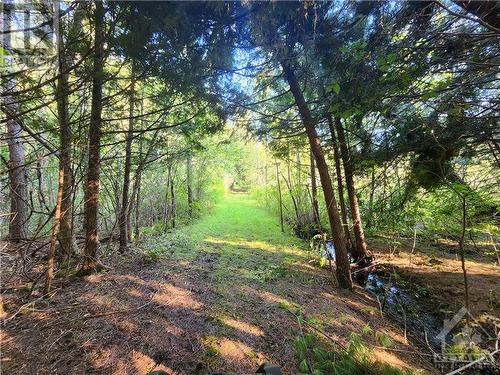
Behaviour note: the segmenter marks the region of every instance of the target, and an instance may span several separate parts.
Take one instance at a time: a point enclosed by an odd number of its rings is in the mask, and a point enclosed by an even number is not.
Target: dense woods
[[[190,280],[189,293],[202,293],[204,304],[219,306],[207,320],[234,319],[248,297],[245,291],[222,292],[238,286],[260,291],[284,312],[276,315],[276,326],[298,325],[298,334],[285,349],[275,349],[284,331],[275,332],[241,358],[222,355],[229,343],[213,333],[189,339],[191,322],[183,328],[192,351],[201,353],[195,365],[173,348],[151,354],[145,347],[156,347],[146,339],[133,349],[149,358],[133,369],[102,361],[102,349],[64,355],[95,359],[91,373],[147,373],[161,364],[166,374],[248,371],[264,360],[279,363],[284,371],[320,374],[411,373],[422,367],[431,374],[439,370],[423,355],[419,363],[411,353],[436,352],[435,343],[412,320],[425,320],[411,305],[421,304],[429,315],[440,321],[465,306],[465,328],[478,326],[497,340],[445,342],[463,358],[448,371],[475,362],[463,371],[499,371],[486,354],[498,344],[500,281],[498,275],[500,129],[498,125],[500,5],[495,1],[307,1],[303,2],[31,1],[4,0],[2,4],[2,132],[0,150],[0,215],[3,340],[7,358],[1,372],[24,373],[40,360],[39,373],[89,372],[85,364],[46,364],[34,350],[28,368],[13,348],[46,333],[21,328],[30,326],[29,308],[63,319],[41,323],[52,329],[62,322],[69,331],[73,322],[122,314],[150,314],[163,283],[141,276],[159,268],[166,279]],[[101,289],[100,283],[119,283],[138,278],[162,285],[145,304],[114,303],[97,311],[65,316],[63,304]],[[299,302],[311,293],[318,297],[326,290],[336,297],[321,299],[324,306],[353,303],[332,312],[337,323],[368,311],[373,304],[378,315],[362,327],[366,340],[316,319],[312,314],[322,310],[312,302],[310,311]],[[397,341],[394,334],[378,332],[389,325],[385,319],[404,325],[404,346],[391,352],[386,341]],[[375,276],[380,282],[369,303],[361,297]],[[66,333],[50,332],[46,344],[55,346]],[[406,300],[393,290],[400,287],[417,299]],[[386,347],[386,358],[372,353]],[[83,304],[101,303],[96,295]],[[217,291],[195,292],[212,285]],[[249,280],[236,278],[247,272]],[[258,324],[258,319],[240,324]]]

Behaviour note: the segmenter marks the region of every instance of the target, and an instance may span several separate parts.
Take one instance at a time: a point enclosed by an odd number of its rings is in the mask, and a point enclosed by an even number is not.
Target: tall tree
[[[10,208],[9,239],[12,241],[19,241],[27,238],[28,234],[28,199],[27,176],[25,156],[23,131],[18,114],[20,110],[19,105],[16,99],[13,95],[16,89],[15,73],[13,69],[14,59],[14,53],[11,40],[13,3],[11,0],[7,0],[3,6],[3,48],[7,54],[2,57],[5,58],[5,67],[6,73],[2,79],[2,84],[4,93],[2,110],[7,118],[7,129],[6,136],[9,152],[9,159],[8,163],[9,175],[9,184],[11,203]]]
[[[314,158],[314,154],[310,150],[310,164],[311,186],[311,193],[313,212],[313,218],[316,217],[319,219],[319,207],[317,195],[317,190],[316,171]]]
[[[125,251],[127,247],[129,236],[128,237],[129,224],[128,222],[130,205],[129,198],[130,179],[132,158],[131,154],[134,125],[135,86],[135,65],[133,60],[132,62],[129,95],[129,109],[128,130],[126,135],[125,154],[124,179],[123,182],[121,207],[119,217],[119,241],[120,251]]]
[[[88,153],[88,159],[87,178],[85,187],[84,220],[85,235],[84,260],[80,272],[82,274],[88,274],[94,271],[97,266],[97,251],[99,246],[98,227],[99,190],[100,176],[100,158],[101,136],[102,114],[102,94],[104,78],[104,48],[105,36],[104,23],[105,11],[102,1],[96,1],[94,12],[94,45],[92,91]]]
[[[194,201],[192,183],[193,185],[193,181],[192,175],[193,171],[192,160],[192,156],[190,152],[188,152],[188,155],[186,161],[186,177],[187,193],[188,209],[188,213],[190,217],[192,217],[193,211],[193,205]]]
[[[346,236],[346,242],[349,249],[352,249],[352,243],[347,216],[347,211],[344,196],[344,189],[341,168],[341,159],[339,154],[337,141],[332,117],[329,113],[327,117],[331,138],[334,160],[336,175],[337,185],[337,189],[338,193],[344,231]]]
[[[69,27],[66,43],[64,39],[65,31],[64,22],[60,14],[61,10],[59,1],[55,1],[55,10],[58,21],[56,33],[58,54],[57,58],[58,64],[58,76],[56,84],[56,98],[58,115],[60,148],[59,155],[59,170],[62,175],[62,183],[61,198],[59,210],[59,242],[64,253],[68,256],[73,255],[77,250],[74,240],[73,233],[73,193],[72,150],[72,131],[70,122],[69,105],[70,86],[68,82],[69,76],[69,60],[71,56],[68,52],[69,44],[74,42],[79,32],[80,20],[80,16],[78,10],[76,11],[70,29]]]
[[[311,113],[303,94],[292,67],[287,62],[281,61],[281,65],[286,79],[293,95],[305,129],[307,134],[311,150],[315,158],[325,199],[326,207],[330,223],[330,227],[334,242],[336,253],[337,279],[341,288],[352,289],[352,280],[350,270],[350,263],[348,258],[345,237],[337,207],[332,184],[326,161],[320,140],[315,127],[315,121]]]
[[[350,206],[350,212],[353,226],[355,241],[355,245],[353,252],[355,259],[360,260],[368,255],[368,251],[364,235],[357,197],[354,182],[354,170],[352,161],[347,142],[347,138],[341,122],[340,118],[335,118],[335,127],[337,132],[344,169],[347,189]]]

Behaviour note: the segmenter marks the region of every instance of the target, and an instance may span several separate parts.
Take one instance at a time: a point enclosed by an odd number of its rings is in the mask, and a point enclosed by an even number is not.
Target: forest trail
[[[277,220],[260,207],[247,194],[226,194],[223,200],[207,215],[192,225],[163,236],[153,236],[138,246],[139,251],[126,256],[109,255],[103,262],[111,267],[108,271],[68,282],[59,279],[51,302],[39,301],[3,325],[3,373],[144,374],[159,368],[170,374],[206,374],[213,371],[252,372],[264,361],[280,365],[284,374],[296,373],[298,366],[293,343],[307,326],[300,326],[292,311],[300,311],[308,321],[345,345],[351,332],[361,333],[368,323],[373,331],[362,336],[367,343],[377,345],[373,332],[383,332],[393,340],[395,348],[412,350],[404,341],[401,331],[379,316],[376,301],[359,288],[355,293],[343,292],[333,287],[329,271],[317,267],[309,257],[306,244],[289,234],[281,232]],[[414,355],[375,349],[374,358],[402,367],[431,367]],[[26,301],[16,300],[13,294],[7,304],[9,311],[16,311]]]

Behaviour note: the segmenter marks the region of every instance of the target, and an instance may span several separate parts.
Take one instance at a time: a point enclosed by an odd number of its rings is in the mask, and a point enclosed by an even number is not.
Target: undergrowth
[[[396,368],[388,364],[377,361],[373,361],[372,351],[364,342],[361,336],[355,333],[351,333],[347,346],[342,350],[328,348],[327,344],[319,340],[314,334],[307,333],[298,337],[295,341],[295,351],[299,366],[299,371],[316,375],[330,374],[341,375],[420,375],[425,373],[421,370],[413,370]]]
[[[422,375],[426,373],[422,370],[401,369],[379,361],[375,361],[372,349],[365,343],[362,336],[356,333],[351,333],[346,346],[341,346],[319,338],[316,334],[306,333],[301,327],[301,333],[294,342],[296,356],[298,364],[298,370],[302,373],[317,375],[398,375]],[[283,299],[278,305],[283,309],[295,315],[300,326],[313,326],[318,332],[322,330],[322,321],[314,317],[304,318],[300,305]],[[374,330],[366,323],[362,330],[364,335],[374,338],[377,343],[384,347],[390,347],[394,344],[390,336],[383,332]]]
[[[170,233],[165,233],[161,236],[152,238],[144,241],[139,248],[139,250],[142,260],[147,263],[153,263],[165,258],[172,257],[181,258],[190,254],[196,253],[195,250],[197,246],[197,242],[190,234],[185,231],[177,231]]]

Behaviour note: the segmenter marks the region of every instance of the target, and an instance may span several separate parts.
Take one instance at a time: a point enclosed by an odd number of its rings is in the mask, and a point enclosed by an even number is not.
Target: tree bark
[[[321,144],[315,127],[315,123],[292,68],[288,63],[281,61],[281,65],[297,106],[305,129],[309,140],[310,146],[315,158],[324,194],[331,230],[336,251],[336,268],[337,279],[341,287],[347,289],[352,289],[352,280],[350,270],[350,265],[347,252],[345,238],[335,199],[331,180]]]
[[[49,248],[48,253],[48,266],[45,280],[44,291],[45,294],[49,293],[51,288],[53,277],[54,279],[54,263],[57,241],[60,229],[62,209],[62,202],[64,186],[64,169],[59,168],[58,188],[55,211],[54,214],[54,220]]]
[[[467,226],[467,209],[466,196],[462,194],[458,193],[461,200],[462,216],[462,229],[460,238],[459,242],[460,256],[464,282],[464,301],[465,307],[468,312],[466,316],[467,325],[469,325],[469,318],[470,320],[469,314],[470,310],[469,309],[470,304],[469,303],[469,291],[467,271],[466,269],[464,249],[465,234]]]
[[[302,187],[301,168],[301,160],[300,155],[299,148],[300,147],[296,146],[295,155],[296,153],[296,182],[295,186],[297,186],[297,192],[296,197],[298,209],[297,215],[301,216],[302,199],[301,198]],[[303,223],[299,223],[300,227]],[[289,182],[292,184],[292,181]]]
[[[335,131],[332,117],[329,113],[327,116],[331,137],[336,174],[337,186],[341,211],[344,232],[345,232],[347,248],[350,250],[352,249],[352,243],[347,216],[347,211],[344,196],[344,189],[342,177],[341,167],[341,163]]]
[[[353,176],[354,174],[354,170],[349,150],[347,144],[346,136],[342,126],[340,118],[335,118],[335,128],[336,128],[340,146],[341,156],[343,161],[346,183],[350,205],[350,210],[355,239],[355,246],[353,250],[354,259],[358,260],[362,259],[369,255],[364,235],[355,188]]]
[[[119,246],[120,252],[124,252],[127,248],[129,236],[128,235],[128,223],[129,199],[131,164],[131,151],[133,136],[134,121],[133,117],[134,113],[135,91],[135,73],[134,62],[132,62],[131,75],[131,79],[129,95],[129,122],[128,131],[126,136],[125,155],[124,176],[122,194],[122,199],[121,208],[119,216]]]
[[[367,228],[369,228],[373,225],[373,221],[374,215],[373,208],[375,189],[375,169],[376,168],[372,167],[371,176],[370,186],[369,201],[369,213],[368,220],[366,224]]]
[[[188,154],[186,163],[187,183],[187,193],[188,207],[188,211],[189,217],[192,217],[193,211],[193,205],[194,199],[193,199],[192,178],[192,158],[191,154]]]
[[[279,203],[280,221],[281,231],[284,232],[284,223],[283,214],[282,197],[280,181],[279,172],[279,167],[277,161],[276,163],[276,174],[278,193]]]
[[[10,206],[9,239],[15,242],[26,239],[28,235],[28,200],[27,177],[22,129],[21,125],[18,120],[10,115],[19,113],[19,106],[14,97],[10,95],[4,96],[3,104],[6,109],[5,114],[8,119],[6,124],[7,130],[6,134],[9,153],[9,160],[8,165],[9,173],[11,205]],[[12,50],[11,40],[12,12],[12,1],[8,0],[4,3],[3,18],[3,31],[7,31],[3,34],[3,47],[9,54],[4,57],[6,64],[5,69],[7,73],[2,82],[3,90],[7,93],[15,91],[16,83],[13,75],[7,74],[12,72],[12,57],[14,54]]]
[[[170,179],[170,189],[171,209],[171,217],[172,229],[176,229],[176,200],[175,191],[174,178],[173,174],[170,174],[171,178]]]
[[[134,232],[134,239],[136,242],[139,238],[140,234],[140,207],[141,179],[141,173],[140,171],[138,172],[136,181],[137,183],[137,192],[135,200],[135,220],[134,227],[135,225]]]
[[[319,207],[317,195],[317,187],[316,176],[315,165],[314,156],[311,150],[310,155],[310,163],[311,185],[311,196],[313,212],[313,220],[316,216],[318,221],[319,221]]]
[[[84,217],[85,238],[84,259],[80,272],[82,274],[89,274],[96,270],[97,264],[97,251],[99,246],[98,229],[98,216],[99,194],[100,172],[100,147],[102,115],[102,93],[104,69],[104,9],[102,1],[96,1],[94,16],[95,28],[94,32],[95,38],[95,48],[93,60],[93,65],[94,71],[92,85],[91,114],[89,132],[88,163],[86,187],[85,194]]]
[[[296,221],[296,225],[297,229],[301,230],[301,223],[298,205],[292,189],[291,173],[288,173],[288,180],[284,175],[283,177],[285,181],[287,188],[293,204]],[[288,170],[289,172],[289,167]]]
[[[77,252],[73,236],[72,214],[73,208],[72,190],[73,188],[73,177],[71,165],[72,161],[72,134],[70,121],[68,97],[70,91],[67,72],[68,66],[68,58],[63,37],[64,33],[63,20],[59,18],[57,34],[58,62],[59,76],[57,80],[57,87],[56,91],[58,115],[60,131],[60,140],[59,171],[63,174],[60,206],[59,231],[59,242],[63,252],[68,258]],[[55,11],[59,13],[60,9],[59,2],[55,2]]]

